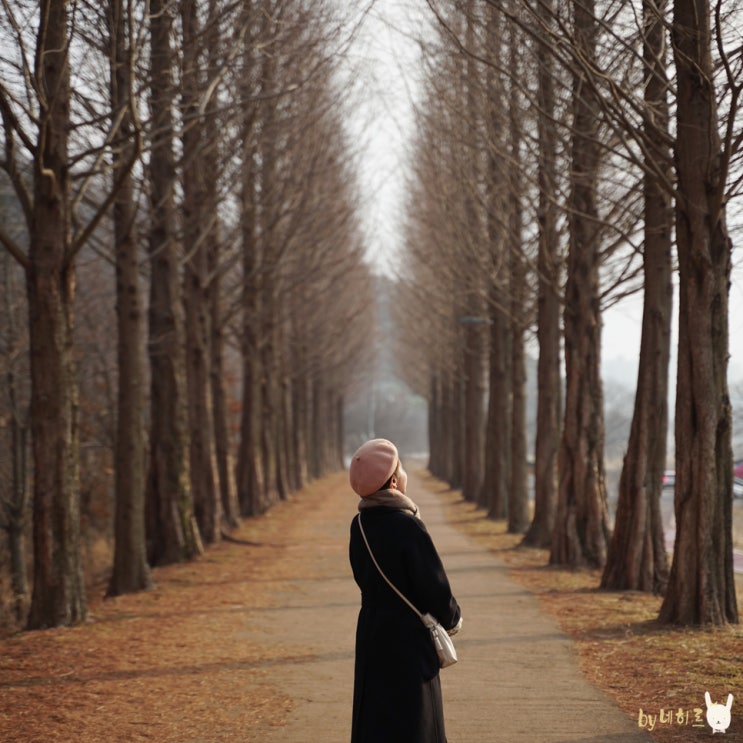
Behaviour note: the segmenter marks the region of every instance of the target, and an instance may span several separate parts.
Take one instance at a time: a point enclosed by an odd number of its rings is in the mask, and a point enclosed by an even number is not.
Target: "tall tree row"
[[[193,558],[228,529],[342,463],[342,407],[371,324],[371,279],[364,258],[334,65],[345,38],[329,4],[285,2],[232,4],[218,0],[161,0],[146,7],[124,0],[97,3],[54,1],[6,4],[0,12],[0,32],[8,63],[0,75],[0,111],[3,117],[2,206],[3,282],[12,289],[3,312],[3,348],[22,348],[10,257],[25,274],[31,373],[30,400],[31,467],[23,474],[24,387],[16,381],[1,404],[15,407],[18,494],[2,500],[1,525],[17,535],[25,481],[33,484],[33,594],[27,616],[29,629],[75,623],[86,614],[85,545],[93,523],[112,524],[114,537],[109,595],[150,587],[150,566]]]
[[[737,621],[732,571],[730,414],[726,383],[727,299],[731,244],[725,225],[725,206],[733,194],[740,66],[725,55],[737,12],[695,4],[644,2],[636,14],[625,5],[578,2],[444,4],[428,0],[434,30],[423,50],[428,65],[408,208],[406,280],[409,300],[400,314],[406,365],[418,389],[426,389],[431,423],[431,470],[454,485],[465,485],[455,475],[480,460],[484,486],[476,500],[494,518],[507,518],[510,530],[525,533],[525,543],[550,548],[550,562],[603,568],[603,586],[667,592],[661,620],[684,623]],[[644,309],[635,409],[611,534],[604,460],[604,408],[601,371],[602,311],[628,292],[643,291]],[[670,579],[660,509],[661,477],[665,468],[674,232],[680,271],[679,362],[676,407],[676,545]],[[468,336],[459,326],[469,285],[459,279],[465,266],[484,266],[490,384],[478,410],[466,404]],[[530,526],[521,485],[528,452],[519,439],[525,327],[536,336],[528,350],[538,356],[533,509]],[[488,417],[485,451],[472,456],[456,432],[476,430],[483,410]],[[460,168],[464,151],[477,166]],[[424,297],[428,302],[424,318],[416,307]]]

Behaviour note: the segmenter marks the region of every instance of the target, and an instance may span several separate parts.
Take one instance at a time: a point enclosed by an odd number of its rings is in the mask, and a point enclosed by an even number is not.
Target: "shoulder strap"
[[[425,624],[425,621],[422,614],[399,590],[388,578],[377,562],[365,534],[361,518],[361,512],[357,516],[358,522],[362,536],[372,560],[378,571],[387,583],[395,592],[416,614]]]

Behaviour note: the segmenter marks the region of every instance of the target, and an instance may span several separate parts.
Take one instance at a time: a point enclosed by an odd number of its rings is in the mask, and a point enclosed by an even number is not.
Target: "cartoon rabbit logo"
[[[733,700],[733,694],[728,694],[726,705],[716,703],[712,703],[709,692],[705,692],[705,698],[707,710],[706,715],[707,722],[711,726],[713,734],[719,732],[724,734],[731,722],[731,711]]]

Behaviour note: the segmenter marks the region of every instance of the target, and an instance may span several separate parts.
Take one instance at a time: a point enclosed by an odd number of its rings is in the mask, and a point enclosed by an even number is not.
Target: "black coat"
[[[353,706],[352,743],[446,743],[437,656],[429,632],[420,619],[389,587],[372,563],[355,517],[351,526],[349,555],[354,577],[361,590],[362,602],[357,628]],[[422,613],[431,613],[447,629],[454,627],[460,619],[460,608],[452,595],[449,583],[437,551],[422,521],[408,511],[382,506],[362,510],[364,530],[377,562],[390,580]]]

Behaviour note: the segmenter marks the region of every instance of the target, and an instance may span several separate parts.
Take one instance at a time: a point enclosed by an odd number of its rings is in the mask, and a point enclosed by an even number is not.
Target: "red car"
[[[743,459],[735,462],[734,467],[734,477],[739,479],[743,479]]]

